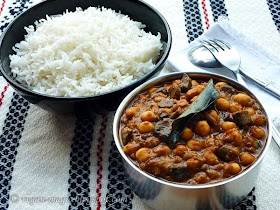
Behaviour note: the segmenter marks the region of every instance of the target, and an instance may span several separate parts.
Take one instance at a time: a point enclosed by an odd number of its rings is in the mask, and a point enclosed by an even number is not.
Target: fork
[[[221,40],[214,39],[215,40],[206,40],[200,41],[203,43],[204,47],[208,49],[216,59],[217,60],[225,67],[230,70],[234,72],[236,76],[238,81],[243,85],[245,85],[244,81],[240,75],[240,73],[248,79],[257,84],[266,91],[268,92],[279,99],[280,99],[280,89],[279,89],[272,85],[268,82],[263,81],[249,74],[241,68],[240,63],[241,65],[241,59],[236,49],[229,44]]]
[[[241,76],[239,71],[241,62],[241,59],[237,51],[232,49],[231,46],[224,42],[219,40],[202,40],[201,42],[212,54],[216,59],[218,61],[226,68],[234,72],[236,76],[236,78],[242,85],[246,87],[246,84]]]
[[[216,59],[219,62],[226,68],[234,72],[239,83],[241,83],[244,87],[248,88],[248,87],[244,81],[240,74],[240,69],[241,59],[237,51],[233,48],[227,43],[223,41],[214,39],[216,40],[203,40],[199,41],[203,44],[203,46],[209,50]],[[278,130],[274,124],[272,122],[272,130],[273,138],[280,148],[280,134]]]

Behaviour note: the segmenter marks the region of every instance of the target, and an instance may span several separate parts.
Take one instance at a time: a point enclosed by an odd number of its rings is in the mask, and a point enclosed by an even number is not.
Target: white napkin
[[[236,48],[240,54],[241,58],[241,65],[245,71],[263,80],[269,81],[279,88],[280,88],[280,58],[269,53],[257,44],[253,42],[243,34],[231,26],[230,22],[223,18],[216,23],[207,31],[196,40],[191,43],[185,48],[174,53],[169,58],[168,63],[172,71],[201,72],[209,71],[215,73],[219,73],[230,77],[235,78],[234,74],[228,70],[215,68],[211,69],[203,68],[198,68],[188,61],[187,54],[190,49],[196,45],[200,44],[198,40],[207,39],[218,39],[226,41]],[[279,196],[280,192],[279,183],[280,163],[279,159],[280,155],[280,149],[273,140],[272,143],[266,155],[263,160],[262,166],[258,178],[255,191],[256,195],[256,200],[257,206],[261,209],[275,209],[275,203],[269,202],[269,197],[279,203],[280,198]],[[251,91],[255,94],[265,107],[268,113],[268,114],[277,126],[279,129],[280,123],[280,113],[279,109],[280,105],[280,100],[272,96],[260,88],[255,84],[245,78],[243,78]],[[258,198],[262,197],[262,203]]]
[[[194,65],[188,60],[187,55],[190,49],[195,46],[200,44],[198,40],[209,39],[219,39],[229,43],[238,50],[241,57],[241,65],[244,70],[245,71],[264,81],[269,82],[280,89],[280,58],[271,54],[257,44],[253,42],[243,34],[231,26],[230,22],[224,18],[220,18],[217,23],[213,24],[211,28],[197,39],[191,43],[185,48],[174,53],[169,58],[168,62],[174,71],[199,72],[207,72],[219,73],[227,77],[235,78],[233,73],[223,68],[201,68]],[[272,96],[252,82],[243,78],[251,91],[256,95],[266,108],[270,117],[279,128],[280,126],[280,114],[279,110],[280,104],[280,100]]]

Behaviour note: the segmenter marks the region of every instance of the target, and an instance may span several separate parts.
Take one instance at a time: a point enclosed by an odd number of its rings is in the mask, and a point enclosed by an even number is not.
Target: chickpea
[[[240,155],[240,159],[241,163],[243,166],[247,166],[254,162],[256,158],[254,156],[247,152],[242,153]]]
[[[230,103],[227,99],[223,98],[218,98],[216,101],[216,105],[219,110],[221,110],[225,111],[229,110],[230,106]]]
[[[181,95],[181,99],[185,99],[186,101],[186,95]]]
[[[216,86],[214,87],[219,88],[226,85],[226,83],[224,82],[219,82],[214,85]]]
[[[244,144],[247,148],[247,152],[250,147],[250,153],[254,153],[255,151],[259,146],[260,142],[251,136],[250,135],[246,135],[244,139]]]
[[[157,154],[159,156],[165,156],[170,154],[171,152],[171,150],[168,146],[161,144],[157,146],[153,149],[153,152]]]
[[[191,100],[193,97],[197,96],[202,92],[205,87],[202,85],[198,85],[193,88],[187,91],[186,95],[187,99]]]
[[[240,134],[239,130],[235,129],[233,133],[232,131],[232,136],[233,142],[234,140],[236,144],[239,145],[243,142],[243,138],[241,132]]]
[[[178,156],[174,156],[174,163],[176,164],[177,163],[181,163],[183,161],[182,157]]]
[[[204,121],[199,121],[195,126],[195,132],[199,135],[204,137],[208,135],[209,135],[210,131],[210,127],[206,120],[202,120]]]
[[[129,108],[125,111],[125,113],[127,118],[130,119],[138,112],[140,111],[140,108],[138,107],[131,107]]]
[[[259,139],[263,139],[261,138],[265,137],[265,131],[263,129],[256,126],[253,126],[250,131],[250,133],[254,138]]]
[[[193,136],[194,135],[191,129],[187,127],[185,128],[184,129],[181,134],[181,137],[186,141],[190,140]]]
[[[211,179],[213,180],[218,178],[219,177],[219,173],[216,171],[212,169],[208,169],[206,172],[207,176]]]
[[[206,119],[209,123],[213,125],[217,125],[219,122],[219,116],[217,112],[218,111],[212,110],[208,111],[205,113],[205,115]]]
[[[255,101],[254,100],[250,100],[247,105],[249,107],[254,107]]]
[[[215,143],[213,138],[207,138],[204,143],[205,148],[206,147],[209,147],[214,146]]]
[[[136,159],[136,155],[137,154],[133,153],[129,156],[134,160]]]
[[[205,172],[200,172],[196,174],[194,178],[195,181],[200,184],[205,183],[209,181],[209,179],[206,174]]]
[[[147,92],[150,94],[157,91],[158,88],[152,87],[154,88],[152,88]]]
[[[144,146],[150,148],[152,148],[160,144],[161,143],[159,139],[158,138],[150,137],[149,138],[148,137],[144,143]]]
[[[188,151],[187,147],[184,145],[177,145],[175,149],[173,151],[174,154],[179,156],[183,156],[186,151]]]
[[[221,126],[224,131],[226,131],[233,128],[236,128],[236,124],[234,122],[226,121],[222,123]]]
[[[157,97],[155,97],[154,100],[155,102],[159,102],[163,100],[163,97],[159,96]]]
[[[142,121],[147,121],[151,122],[154,121],[155,117],[156,118],[155,114],[151,111],[146,111],[142,113],[141,116],[140,115]]]
[[[243,106],[238,103],[234,102],[232,104],[231,102],[230,109],[231,114],[232,113],[242,110],[243,107],[241,107]]]
[[[155,113],[158,113],[159,109],[159,107],[157,103],[153,102],[150,104],[151,111]]]
[[[187,167],[191,169],[196,169],[200,164],[201,163],[197,160],[189,159],[185,162],[187,163]]]
[[[257,104],[253,104],[252,107],[254,110],[259,110],[260,109],[258,105]]]
[[[198,155],[193,156],[192,159],[197,160],[199,161],[201,165],[205,163],[206,161],[206,160],[203,156],[196,154]]]
[[[238,146],[239,144],[240,146],[243,141],[242,134],[235,128],[233,128],[226,131],[227,138],[226,136],[225,140],[227,142],[233,142]]]
[[[199,96],[194,96],[190,101],[190,103],[193,103],[198,97]]]
[[[236,174],[240,172],[241,170],[241,168],[239,164],[235,162],[231,162],[233,163],[229,163],[229,170],[231,174]]]
[[[146,133],[150,132],[154,130],[154,126],[151,122],[145,121],[137,125],[137,127],[140,133]]]
[[[187,142],[187,147],[194,151],[200,151],[203,147],[203,142],[198,140],[192,139]]]
[[[200,84],[195,80],[191,80],[192,86],[196,86]]]
[[[179,85],[181,84],[181,80],[175,80],[171,83],[174,85],[174,84]]]
[[[266,123],[266,119],[263,115],[259,114],[255,115],[254,114],[253,120],[255,125],[260,126],[267,124]]]
[[[248,115],[252,115],[251,116],[255,114],[255,110],[252,108],[248,108],[244,109],[250,114]]]
[[[242,93],[240,93],[236,95],[233,97],[233,100],[242,105],[242,106],[246,106],[250,101],[251,100],[250,96],[247,96],[249,95]]]
[[[181,107],[187,107],[189,104],[187,100],[185,99],[180,99],[177,103],[178,106]]]
[[[131,142],[129,143],[123,147],[123,151],[128,155],[130,155],[137,151],[140,147],[140,145],[134,142]]]
[[[211,165],[215,165],[219,163],[218,157],[213,153],[212,152],[206,151],[207,152],[203,152],[202,155],[205,159],[207,161],[205,162]]]
[[[171,109],[174,114],[179,108],[182,109],[177,105],[179,104],[174,104],[172,108]],[[178,111],[179,112],[181,113],[182,112]]]
[[[168,115],[172,113],[173,112],[172,109],[168,108],[161,108],[161,112],[166,113]]]
[[[224,169],[225,165],[225,163],[220,163],[216,165],[212,168],[215,170],[219,170],[219,171]]]
[[[139,162],[144,162],[148,160],[150,156],[151,151],[149,150],[151,149],[145,148],[140,148],[136,153],[136,157]]]
[[[197,154],[197,153],[189,151],[186,151],[183,156],[183,159],[186,160],[190,159],[198,155]]]

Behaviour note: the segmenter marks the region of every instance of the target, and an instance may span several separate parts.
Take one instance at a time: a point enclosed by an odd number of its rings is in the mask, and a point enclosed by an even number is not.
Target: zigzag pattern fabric
[[[126,210],[133,209],[149,209],[131,190],[126,179],[121,158],[112,138],[112,123],[115,110],[105,108],[92,107],[92,114],[77,113],[72,115],[62,116],[45,111],[30,103],[23,98],[0,76],[0,201],[0,210],[13,209],[98,209],[122,209]],[[251,21],[246,15],[255,15],[254,11],[246,11],[239,8],[245,7],[250,3],[239,0],[166,0],[162,1],[154,0],[145,0],[160,11],[166,18],[170,25],[173,37],[173,45],[171,54],[192,42],[211,27],[213,23],[217,21],[220,16],[225,16],[242,29],[246,31],[245,25],[249,23],[251,28],[260,23]],[[39,0],[0,0],[0,29],[2,33],[8,25],[15,17],[28,8],[42,1]],[[273,27],[269,33],[275,37],[280,36],[276,32],[280,30],[280,23],[279,2],[267,0],[262,14],[273,23]],[[258,208],[256,190],[254,187],[251,192],[240,204],[233,208],[234,210],[253,209]],[[141,197],[152,198],[157,192],[144,189]],[[272,51],[279,54],[280,50],[278,46],[272,46]],[[252,1],[256,6],[256,11],[261,9],[256,5],[262,0]],[[242,24],[238,21],[248,21]],[[252,33],[252,38],[257,38]],[[168,71],[167,67],[163,72]]]

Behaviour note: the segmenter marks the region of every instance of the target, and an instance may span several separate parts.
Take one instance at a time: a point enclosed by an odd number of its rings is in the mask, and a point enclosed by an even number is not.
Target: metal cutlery
[[[209,68],[214,68],[221,67],[221,65],[209,51],[204,45],[200,45],[191,49],[188,53],[188,59],[195,65],[204,67]],[[263,89],[277,98],[280,99],[280,89],[276,87],[272,84],[270,83],[255,77],[251,75],[240,66],[239,65],[239,70],[240,74],[253,82]],[[240,57],[238,53],[235,48],[234,48],[227,43],[224,42],[220,40],[219,41],[224,43],[227,47],[226,49],[230,48],[231,52],[234,53],[230,56],[235,56],[234,59],[240,59]]]

